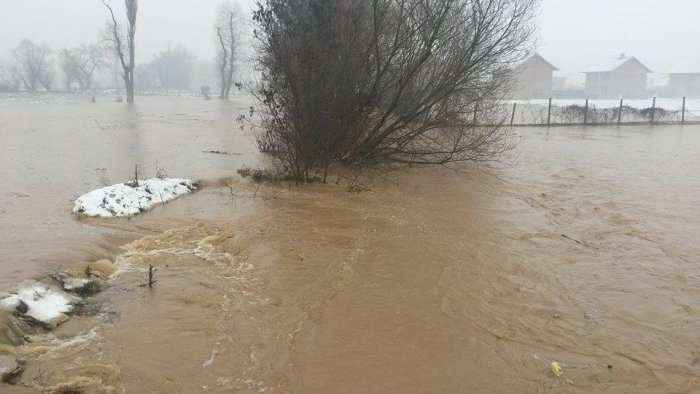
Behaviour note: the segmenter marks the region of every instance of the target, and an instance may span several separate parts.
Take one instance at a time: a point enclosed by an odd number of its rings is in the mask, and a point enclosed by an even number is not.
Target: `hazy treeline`
[[[114,0],[114,6],[108,1],[104,1],[106,9],[106,27],[101,31],[95,32],[94,37],[78,45],[69,47],[52,47],[46,43],[23,39],[12,50],[0,54],[0,92],[92,92],[115,89],[121,90],[125,88],[125,65],[136,91],[147,92],[170,91],[208,91],[212,85],[221,92],[221,98],[228,98],[239,61],[239,50],[242,20],[238,4],[227,1],[221,3],[212,22],[212,42],[217,49],[214,59],[200,59],[188,48],[183,45],[169,45],[148,58],[137,58],[134,50],[133,70],[130,70],[129,25],[122,20],[118,1]],[[125,1],[125,7],[133,7],[137,12],[138,0]],[[134,28],[134,41],[138,41],[138,30]],[[125,60],[123,64],[118,45]]]
[[[122,88],[117,61],[100,41],[82,44],[74,47],[54,48],[45,43],[39,43],[24,39],[14,49],[0,56],[0,92],[35,92],[44,91],[83,92],[118,88]],[[145,62],[137,63],[135,69],[135,88],[140,91],[198,90],[200,86],[217,82],[214,62],[198,60],[191,50],[181,45],[164,48]]]

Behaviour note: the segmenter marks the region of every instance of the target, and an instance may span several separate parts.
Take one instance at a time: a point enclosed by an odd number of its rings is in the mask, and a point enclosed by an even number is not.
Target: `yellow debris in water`
[[[15,354],[16,352],[14,346],[9,345],[1,343],[0,344],[0,354]]]
[[[550,364],[551,371],[556,377],[560,377],[563,373],[562,367],[561,366],[558,362],[554,361]]]

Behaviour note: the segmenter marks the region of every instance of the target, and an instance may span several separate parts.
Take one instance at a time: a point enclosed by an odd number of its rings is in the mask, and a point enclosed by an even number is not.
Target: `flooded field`
[[[244,163],[254,164],[252,140],[234,126],[232,118],[249,107],[248,101],[224,105],[216,101],[207,102],[201,99],[144,97],[136,107],[131,109],[108,98],[100,99],[97,104],[89,104],[89,97],[40,96],[32,100],[26,97],[0,99],[0,133],[2,152],[0,159],[0,176],[4,181],[0,193],[0,226],[4,235],[0,238],[0,289],[25,277],[74,260],[111,254],[114,242],[104,240],[112,236],[121,237],[148,223],[150,218],[140,219],[124,229],[124,221],[95,226],[90,222],[78,221],[70,214],[75,198],[91,190],[132,179],[135,165],[139,166],[142,176],[153,177],[159,167],[169,175],[205,179],[229,176]],[[205,151],[226,151],[230,155],[215,155]]]
[[[683,393],[700,391],[700,261],[698,199],[700,191],[700,127],[517,128],[517,148],[504,163],[489,167],[415,168],[363,175],[356,180],[363,186],[349,191],[347,179],[306,187],[255,185],[234,176],[237,167],[259,163],[250,131],[240,131],[232,119],[249,105],[243,98],[227,108],[215,101],[154,97],[141,99],[134,112],[118,104],[16,104],[0,107],[3,154],[0,167],[6,183],[0,196],[0,289],[10,289],[15,282],[79,261],[108,257],[128,269],[95,298],[100,314],[75,318],[16,352],[29,363],[17,386],[0,386],[2,393],[57,392],[284,392],[305,393],[548,392]],[[70,213],[72,199],[89,190],[128,179],[136,162],[145,168],[165,167],[169,175],[204,180],[205,188],[132,220],[77,220]],[[156,266],[158,282],[153,290],[142,286],[148,265]],[[549,368],[556,360],[564,372],[556,378]],[[229,155],[209,154],[206,150],[226,151]]]

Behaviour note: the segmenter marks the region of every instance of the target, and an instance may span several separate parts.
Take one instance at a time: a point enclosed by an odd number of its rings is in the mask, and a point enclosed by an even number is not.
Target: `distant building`
[[[634,99],[645,98],[648,96],[647,87],[647,77],[652,71],[635,57],[624,57],[623,54],[614,64],[607,67],[603,66],[597,70],[585,72],[586,79],[585,86],[586,95],[590,98],[625,98]]]
[[[700,72],[694,73],[673,73],[669,74],[668,84],[665,93],[671,97],[685,97],[700,98]]]
[[[553,73],[559,69],[553,65],[538,54],[534,54],[514,69],[514,76],[515,80],[513,92],[514,98],[526,99],[543,98],[551,97],[553,84]]]

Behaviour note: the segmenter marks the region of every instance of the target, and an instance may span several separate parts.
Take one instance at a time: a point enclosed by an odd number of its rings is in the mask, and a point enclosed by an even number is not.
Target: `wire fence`
[[[640,124],[646,123],[653,124],[673,124],[700,123],[700,101],[696,100],[692,101],[685,98],[677,99],[661,99],[653,98],[648,100],[588,100],[554,99],[518,101],[507,101],[498,105],[496,116],[503,123],[517,126],[591,125]]]

